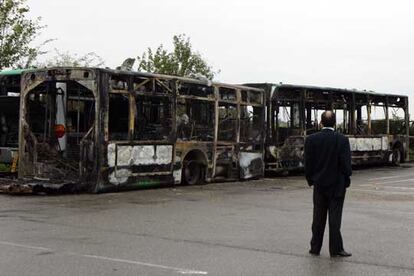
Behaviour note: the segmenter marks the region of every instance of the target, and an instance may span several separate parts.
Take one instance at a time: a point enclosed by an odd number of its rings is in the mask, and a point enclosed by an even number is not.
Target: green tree
[[[174,48],[171,52],[167,51],[162,44],[154,50],[148,48],[146,52],[143,53],[141,57],[137,57],[138,63],[138,70],[147,72],[172,75],[188,77],[196,77],[200,75],[212,80],[217,73],[198,52],[193,50],[190,40],[185,34],[173,36],[173,44]]]
[[[40,25],[41,18],[29,19],[27,15],[30,9],[26,4],[26,0],[0,0],[0,69],[8,68],[17,66],[22,67],[33,61],[40,52],[40,47],[32,47],[31,44],[44,26]]]

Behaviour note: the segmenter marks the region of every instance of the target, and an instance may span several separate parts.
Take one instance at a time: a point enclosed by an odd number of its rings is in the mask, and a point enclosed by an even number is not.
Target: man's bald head
[[[326,110],[328,111],[324,111],[321,116],[321,123],[323,126],[324,127],[334,127],[336,123],[336,116],[334,112],[330,110]]]

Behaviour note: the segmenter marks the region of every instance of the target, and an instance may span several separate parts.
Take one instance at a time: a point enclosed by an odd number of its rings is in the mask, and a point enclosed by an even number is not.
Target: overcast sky
[[[202,54],[216,69],[220,69],[219,81],[232,83],[255,82],[278,82],[364,89],[387,93],[409,94],[414,97],[414,1],[404,0],[349,0],[345,1],[325,0],[292,0],[286,1],[268,0],[191,0],[150,0],[144,1],[122,0],[115,1],[83,0],[29,0],[32,16],[42,16],[42,22],[48,26],[43,32],[41,39],[52,38],[58,39],[50,47],[82,54],[93,51],[104,58],[107,67],[116,67],[127,57],[137,57],[148,47],[155,47],[162,43],[170,49],[173,34],[185,33],[190,37],[194,48]],[[412,97],[410,106],[414,106]]]

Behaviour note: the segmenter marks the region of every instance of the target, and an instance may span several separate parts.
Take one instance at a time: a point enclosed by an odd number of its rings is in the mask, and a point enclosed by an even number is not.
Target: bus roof
[[[135,71],[124,71],[106,68],[88,67],[53,67],[49,68],[33,69],[23,70],[23,72],[31,72],[53,70],[90,70],[108,72],[112,74],[116,74],[131,75],[146,77],[162,78],[172,80],[179,80],[194,83],[208,85],[210,84],[222,87],[242,89],[248,90],[252,90],[260,92],[264,92],[262,88],[257,88],[235,84],[222,83],[208,80],[209,79],[201,79],[168,75]]]
[[[323,90],[336,92],[343,93],[350,93],[367,94],[375,96],[388,96],[405,97],[409,97],[405,95],[390,94],[380,93],[370,90],[366,90],[348,89],[342,88],[322,87],[306,85],[301,85],[283,84],[279,84],[276,86],[281,87],[301,88],[304,89]]]
[[[20,75],[24,72],[31,70],[29,69],[16,69],[12,70],[6,70],[0,71],[0,75],[8,75],[6,76]]]
[[[255,87],[272,87],[272,86],[280,89],[281,88],[300,89],[317,90],[326,91],[330,91],[340,93],[354,93],[361,94],[384,97],[385,96],[399,97],[404,98],[408,98],[408,96],[406,95],[392,94],[378,93],[373,91],[363,90],[352,89],[338,88],[319,86],[290,84],[278,83],[252,83],[250,84],[244,84],[250,86],[251,85]]]

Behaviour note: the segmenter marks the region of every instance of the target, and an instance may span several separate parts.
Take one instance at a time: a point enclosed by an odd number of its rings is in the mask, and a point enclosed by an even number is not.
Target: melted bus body
[[[97,192],[139,188],[172,183],[196,184],[221,180],[233,180],[260,177],[264,174],[265,97],[263,89],[223,84],[201,80],[153,74],[92,68],[50,68],[25,72],[22,77],[22,88],[19,145],[20,164],[18,170],[20,179],[29,179],[26,185],[31,188],[81,190]],[[42,114],[42,119],[37,118],[36,114]]]
[[[409,120],[408,97],[403,95],[381,94],[370,91],[362,91],[312,86],[260,83],[262,84],[247,84],[250,86],[265,89],[267,97],[266,126],[267,130],[265,159],[267,171],[280,172],[292,170],[303,169],[304,165],[304,141],[308,135],[320,130],[320,116],[324,110],[331,109],[336,113],[337,124],[335,129],[348,137],[350,141],[353,165],[379,163],[392,163],[397,165],[401,162],[408,161],[409,133]]]

